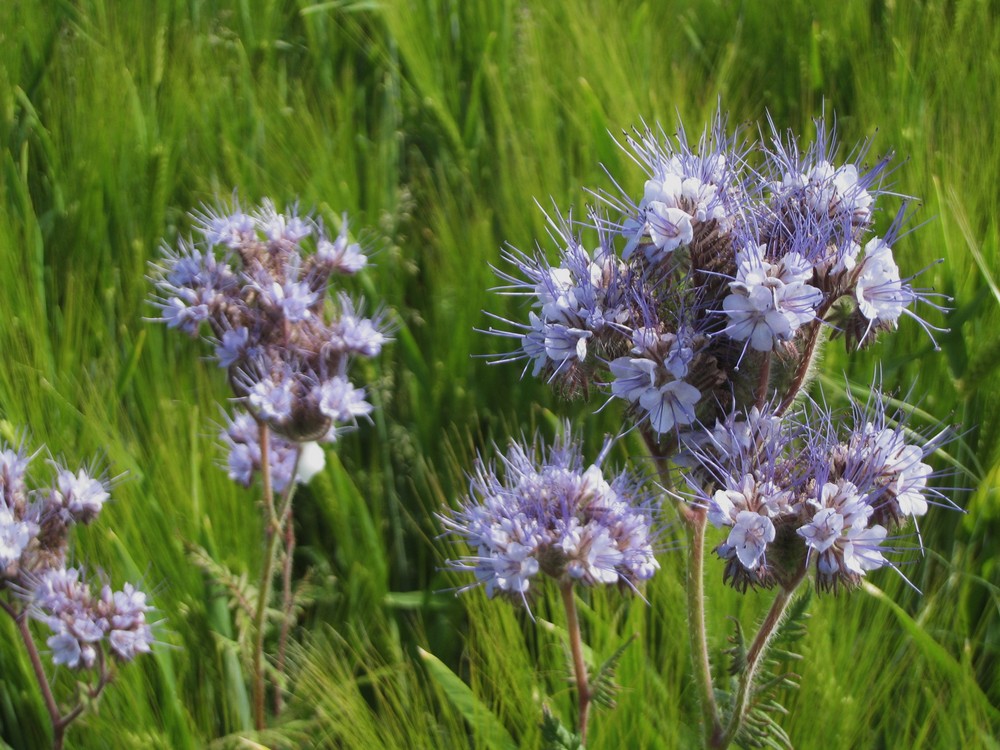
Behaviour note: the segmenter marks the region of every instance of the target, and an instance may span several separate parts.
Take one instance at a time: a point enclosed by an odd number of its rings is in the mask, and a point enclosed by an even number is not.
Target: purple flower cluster
[[[633,587],[651,577],[660,566],[654,557],[651,508],[635,477],[622,473],[607,481],[598,462],[585,468],[579,442],[574,441],[567,427],[561,439],[545,454],[536,442],[529,444],[512,442],[509,451],[501,457],[502,470],[479,460],[470,481],[470,493],[458,510],[442,517],[445,526],[475,551],[472,555],[447,562],[452,569],[473,572],[490,597],[500,594],[525,600],[532,581],[540,572],[560,581],[588,585],[621,583]]]
[[[213,344],[219,366],[227,369],[233,392],[255,419],[264,423],[290,444],[335,440],[338,425],[353,424],[373,411],[364,390],[353,385],[346,374],[353,357],[376,357],[387,338],[381,312],[366,318],[362,306],[342,292],[333,295],[333,276],[357,274],[368,262],[359,245],[348,240],[345,221],[338,236],[330,238],[321,220],[291,208],[282,213],[267,199],[258,207],[245,213],[237,203],[231,209],[207,209],[195,215],[199,239],[180,242],[177,249],[164,248],[162,260],[153,268],[157,294],[153,302],[161,310],[158,320],[196,337],[207,328],[206,339]],[[259,446],[254,459],[255,438],[231,437],[230,470],[241,483],[259,466]]]
[[[325,455],[319,444],[314,441],[303,443],[293,443],[270,431],[268,437],[268,452],[273,490],[283,494],[293,481],[302,484],[307,484],[311,479],[325,464]],[[241,413],[227,420],[219,436],[228,453],[227,465],[228,477],[245,488],[250,486],[256,473],[260,471],[262,456],[258,424],[249,413]],[[326,440],[334,440],[334,433],[328,433]]]
[[[131,661],[137,654],[150,652],[153,639],[151,629],[146,620],[146,614],[149,610],[145,594],[127,583],[121,591],[113,591],[105,584],[96,597],[88,584],[81,579],[81,571],[76,568],[47,569],[40,574],[33,590],[31,603],[33,616],[47,624],[54,633],[46,642],[52,650],[53,663],[75,669],[89,669],[94,667],[100,657],[100,644],[105,641],[112,656],[123,662]]]
[[[501,360],[524,359],[533,371],[574,395],[594,381],[625,402],[634,420],[659,437],[725,416],[720,402],[748,407],[760,401],[759,373],[769,396],[777,384],[802,384],[826,326],[844,335],[849,344],[868,344],[877,332],[894,328],[903,313],[916,317],[912,303],[934,297],[902,276],[892,253],[906,215],[904,205],[883,237],[873,235],[875,211],[883,195],[888,158],[864,168],[865,144],[855,149],[848,163],[835,162],[835,138],[819,120],[816,141],[806,149],[771,126],[770,143],[750,143],[728,135],[720,116],[695,144],[681,130],[675,140],[649,130],[625,137],[625,144],[648,177],[638,202],[628,195],[598,194],[611,217],[593,211],[585,222],[549,219],[559,255],[551,262],[543,252],[506,251],[504,258],[515,270],[501,273],[503,293],[528,297],[533,302],[527,324],[505,321],[512,329],[493,332],[516,339],[518,348]],[[578,232],[596,232],[597,246],[588,250]]]
[[[78,568],[66,567],[70,529],[76,524],[88,524],[94,520],[109,498],[109,482],[82,468],[74,472],[54,462],[55,475],[48,486],[28,488],[28,468],[36,454],[29,454],[23,449],[0,445],[0,595],[8,593],[26,601],[31,615],[49,626],[54,634],[46,641],[52,650],[53,662],[75,669],[90,669],[103,657],[102,643],[118,661],[131,661],[137,654],[149,652],[154,638],[145,615],[150,609],[142,592],[129,583],[119,592],[105,585],[96,597]],[[9,613],[17,612],[16,600],[3,603]]]
[[[877,394],[867,408],[855,403],[849,414],[836,414],[812,402],[780,418],[756,409],[720,422],[689,442],[689,464],[699,467],[687,473],[713,525],[730,530],[715,552],[726,562],[725,578],[738,588],[788,583],[814,562],[817,585],[824,591],[857,585],[867,571],[893,564],[886,558],[888,534],[926,513],[930,501],[948,502],[927,483],[935,472],[922,460],[940,442],[943,434],[918,446],[907,441],[899,413],[889,419]]]

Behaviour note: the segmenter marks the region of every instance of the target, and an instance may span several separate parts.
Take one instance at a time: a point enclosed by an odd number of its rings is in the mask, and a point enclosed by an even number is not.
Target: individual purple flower
[[[876,237],[866,244],[863,259],[855,288],[855,293],[860,313],[872,323],[895,324],[906,306],[911,300],[911,295],[901,282],[898,268],[893,258],[892,249],[883,239]]]
[[[27,469],[33,456],[28,454],[23,446],[16,450],[4,445],[0,447],[0,502],[10,511],[22,511],[27,502],[28,492],[26,482]]]
[[[318,240],[315,258],[317,265],[325,269],[329,272],[336,272],[350,275],[356,273],[366,266],[367,260],[359,244],[349,242],[346,232],[347,218],[344,214],[342,224],[342,230],[332,242],[324,236]]]
[[[365,389],[355,388],[345,376],[336,376],[325,381],[318,386],[319,407],[321,411],[335,421],[346,423],[354,423],[358,417],[367,417],[373,412],[373,406],[365,400]]]
[[[91,522],[101,510],[110,496],[106,482],[92,476],[83,468],[74,473],[62,467],[57,467],[56,481],[51,498],[51,505],[74,521],[86,524]]]
[[[132,661],[139,653],[150,653],[153,640],[152,630],[146,619],[146,613],[151,609],[146,602],[146,595],[130,583],[126,583],[121,591],[112,591],[109,586],[103,586],[98,608],[107,632],[108,645],[112,654],[121,661]]]
[[[16,566],[25,550],[38,533],[38,525],[22,520],[18,520],[12,511],[0,505],[0,581],[8,576],[9,572],[16,573]]]
[[[236,328],[224,331],[216,347],[215,353],[220,367],[227,369],[239,362],[247,359],[250,347],[250,332],[246,327],[240,326]]]
[[[654,556],[651,509],[635,478],[623,472],[608,481],[598,463],[585,468],[580,445],[567,430],[548,452],[537,444],[512,443],[498,470],[479,459],[470,481],[470,493],[457,510],[440,516],[449,533],[463,540],[475,553],[447,562],[453,570],[474,572],[477,585],[484,585],[490,597],[500,594],[526,601],[533,581],[540,573],[563,582],[571,581],[590,586],[620,582],[633,587],[652,576],[659,567]]]

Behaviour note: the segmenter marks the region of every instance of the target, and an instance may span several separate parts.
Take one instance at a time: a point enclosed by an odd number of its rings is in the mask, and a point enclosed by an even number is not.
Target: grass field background
[[[733,124],[764,119],[808,136],[813,116],[833,112],[844,144],[871,137],[874,155],[896,150],[895,190],[921,198],[920,227],[896,248],[904,274],[945,258],[920,279],[955,298],[938,353],[912,320],[864,354],[848,357],[836,342],[825,357],[826,397],[841,401],[843,373],[865,390],[879,361],[886,387],[915,394],[915,426],[952,422],[962,435],[933,459],[937,468],[954,467],[963,514],[933,508],[921,526],[928,555],[905,566],[921,596],[887,570],[870,577],[874,589],[813,599],[798,692],[787,696],[784,726],[798,748],[995,748],[1000,727],[1000,496],[1000,247],[1000,12],[989,2],[589,2],[199,1],[12,0],[0,7],[0,430],[9,441],[26,429],[32,442],[79,462],[100,452],[113,473],[128,472],[98,524],[77,533],[76,554],[90,568],[145,582],[161,620],[155,654],[122,671],[98,708],[69,731],[69,748],[251,748],[249,696],[225,596],[187,557],[185,544],[200,544],[232,569],[257,579],[261,531],[256,495],[227,481],[214,435],[228,386],[202,346],[149,321],[147,266],[161,242],[188,233],[187,211],[220,195],[302,202],[330,219],[345,211],[377,254],[354,289],[394,310],[395,342],[362,374],[379,406],[373,423],[342,439],[319,478],[297,496],[298,574],[309,568],[321,595],[296,634],[294,694],[281,723],[255,739],[265,746],[431,748],[537,746],[541,695],[568,719],[574,702],[563,676],[559,610],[554,597],[535,604],[543,626],[477,590],[457,598],[445,590],[461,581],[438,570],[449,551],[433,513],[465,492],[464,471],[476,451],[570,415],[595,447],[621,416],[614,405],[594,416],[600,401],[563,403],[513,365],[490,366],[475,356],[503,350],[503,343],[473,330],[489,324],[482,310],[523,317],[510,300],[488,292],[504,242],[525,249],[544,236],[544,217],[534,204],[585,207],[588,188],[612,188],[602,165],[636,195],[643,175],[615,145],[614,136],[645,121],[700,132],[720,102]],[[585,638],[597,655],[608,655],[633,631],[641,635],[622,661],[619,709],[594,716],[590,748],[686,747],[695,742],[697,714],[682,607],[683,553],[666,551],[647,593],[650,605],[595,593],[584,613]],[[0,738],[13,748],[45,747],[49,731],[44,707],[10,622],[0,622]],[[739,595],[721,585],[721,566],[708,560],[709,620],[719,676],[732,614],[749,627],[770,603],[767,595]],[[471,687],[476,701],[464,704],[453,674]],[[619,463],[642,446],[625,442],[614,453]]]

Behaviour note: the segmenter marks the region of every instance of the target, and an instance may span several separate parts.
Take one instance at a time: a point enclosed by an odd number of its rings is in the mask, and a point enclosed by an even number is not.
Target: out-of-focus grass
[[[844,143],[872,137],[874,154],[897,149],[896,190],[922,198],[915,222],[931,219],[897,248],[902,268],[913,273],[944,256],[920,281],[955,298],[938,354],[912,320],[865,355],[847,357],[835,342],[826,357],[827,372],[865,384],[878,360],[887,385],[915,395],[923,411],[960,427],[947,452],[973,473],[951,477],[967,515],[932,509],[921,529],[930,555],[903,568],[924,593],[918,596],[887,571],[872,579],[902,611],[871,593],[814,599],[799,692],[788,697],[787,729],[798,747],[980,747],[998,727],[998,527],[1000,308],[998,91],[1000,22],[986,2],[867,3],[595,2],[216,2],[169,0],[127,6],[107,0],[7,4],[0,8],[0,408],[7,438],[21,428],[71,460],[102,452],[111,471],[130,473],[100,523],[78,534],[77,552],[88,566],[145,582],[162,618],[156,656],[123,671],[99,708],[69,733],[73,747],[201,747],[234,732],[250,736],[247,698],[224,597],[185,557],[184,543],[198,542],[235,570],[256,574],[260,532],[254,496],[231,485],[218,467],[213,428],[227,389],[199,346],[148,322],[146,267],[159,242],[189,231],[183,212],[217,195],[300,200],[334,222],[345,209],[377,253],[358,290],[395,310],[396,341],[365,375],[380,406],[375,423],[343,439],[324,474],[299,496],[300,568],[313,567],[325,593],[307,617],[295,655],[300,673],[285,732],[291,745],[438,747],[488,746],[426,669],[419,646],[463,679],[518,743],[536,743],[541,698],[568,717],[574,705],[563,678],[559,609],[544,596],[535,606],[549,628],[475,591],[457,600],[437,591],[461,583],[436,572],[447,549],[432,513],[463,491],[462,468],[491,440],[572,414],[596,442],[618,417],[614,406],[593,417],[597,403],[562,403],[512,365],[490,367],[472,355],[502,351],[504,343],[473,331],[490,323],[481,310],[517,317],[514,301],[487,292],[503,242],[529,249],[544,233],[544,217],[532,202],[582,210],[590,188],[611,188],[601,164],[634,193],[643,179],[612,139],[643,120],[700,131],[720,100],[734,124],[771,115],[780,126],[807,133],[814,115],[835,112]],[[596,595],[584,623],[594,652],[606,656],[632,631],[642,634],[622,662],[620,708],[595,715],[592,747],[683,747],[696,735],[681,593],[682,555],[668,552],[644,603]],[[0,737],[13,747],[44,746],[45,712],[6,624],[0,652]],[[724,588],[709,562],[711,646],[720,654],[734,613],[748,626],[767,606],[766,596],[740,596]]]

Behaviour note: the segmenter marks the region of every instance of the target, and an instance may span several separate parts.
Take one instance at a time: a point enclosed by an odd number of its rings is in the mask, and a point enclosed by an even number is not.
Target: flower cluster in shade
[[[54,476],[48,486],[28,487],[28,470],[35,454],[0,444],[0,594],[9,596],[4,608],[13,613],[21,607],[52,630],[47,642],[54,663],[74,669],[92,669],[108,655],[123,663],[151,650],[153,635],[146,616],[150,609],[144,593],[129,583],[116,592],[104,583],[96,595],[80,568],[68,566],[67,555],[70,531],[75,525],[92,523],[109,499],[109,482],[84,468],[74,471],[53,462]]]
[[[599,462],[585,467],[580,443],[572,438],[568,428],[547,452],[535,441],[530,444],[513,442],[501,458],[500,469],[479,459],[470,480],[470,492],[457,509],[441,516],[446,528],[474,551],[471,555],[448,561],[450,568],[475,573],[476,585],[484,585],[488,596],[505,595],[526,601],[532,583],[540,573],[557,580],[589,586],[621,583],[633,588],[653,575],[660,566],[654,555],[651,506],[637,478],[623,471],[608,480]]]
[[[887,555],[900,550],[891,544],[902,537],[890,535],[927,513],[929,502],[947,503],[943,495],[928,484],[934,473],[923,458],[941,442],[946,432],[918,445],[908,441],[901,414],[887,416],[882,397],[876,390],[867,405],[855,404],[845,413],[834,412],[810,401],[781,417],[757,408],[732,416],[688,440],[689,462],[696,467],[687,476],[714,526],[729,530],[726,538],[715,551],[726,564],[724,578],[738,588],[789,583],[812,564],[818,587],[823,591],[856,586],[867,572],[893,563]]]
[[[870,343],[878,332],[895,328],[902,314],[914,317],[929,333],[933,328],[912,311],[917,301],[936,307],[933,294],[915,287],[899,270],[893,252],[907,217],[905,201],[882,236],[874,234],[876,215],[887,190],[888,157],[865,168],[868,144],[859,144],[846,162],[838,162],[834,132],[820,119],[815,141],[806,148],[771,125],[769,138],[757,143],[727,133],[722,116],[694,143],[681,130],[673,140],[650,130],[625,136],[625,147],[648,176],[641,197],[597,192],[601,204],[583,221],[550,216],[550,235],[559,252],[553,261],[542,251],[505,250],[499,291],[531,300],[527,323],[499,318],[506,326],[493,332],[515,340],[516,348],[499,361],[524,360],[527,368],[572,395],[595,383],[626,403],[634,420],[660,436],[723,416],[718,403],[754,404],[757,394],[745,385],[767,366],[775,381],[787,381],[806,371],[826,327],[844,336],[849,345]],[[585,246],[583,236],[596,236],[596,246]]]
[[[164,247],[160,261],[152,267],[160,322],[194,336],[202,336],[212,344],[217,365],[227,370],[230,384],[240,404],[278,435],[271,455],[279,474],[291,475],[292,466],[286,466],[298,443],[335,441],[339,426],[352,425],[373,411],[364,389],[354,385],[347,374],[353,358],[377,356],[387,338],[382,312],[365,317],[362,305],[334,286],[335,277],[355,275],[368,261],[359,244],[349,241],[345,217],[338,235],[330,237],[322,221],[292,206],[282,213],[267,199],[258,207],[244,211],[236,201],[232,207],[206,208],[194,215],[198,238],[180,241],[176,248]],[[247,484],[260,463],[260,448],[238,417],[224,430],[223,440],[230,448],[229,469],[234,479]]]

